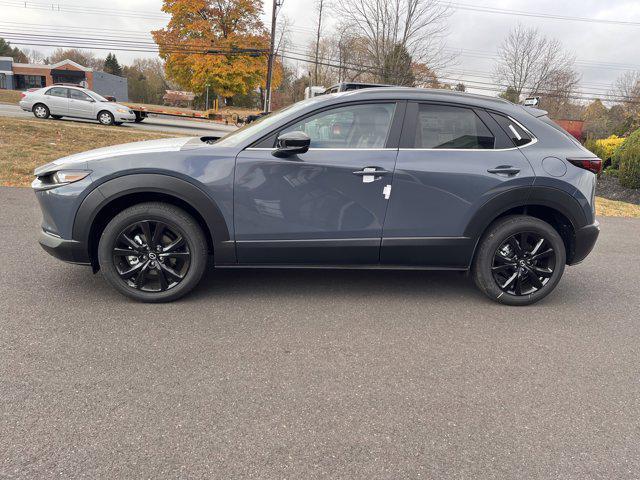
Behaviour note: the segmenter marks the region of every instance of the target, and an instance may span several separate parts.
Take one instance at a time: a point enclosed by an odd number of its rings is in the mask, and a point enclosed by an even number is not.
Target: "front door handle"
[[[363,183],[370,183],[380,178],[385,175],[389,174],[390,172],[384,169],[377,167],[366,167],[361,170],[352,172],[355,175],[363,177]]]
[[[520,169],[513,167],[509,165],[502,165],[497,167],[490,169],[487,170],[488,173],[496,174],[511,175],[515,175],[519,173]]]

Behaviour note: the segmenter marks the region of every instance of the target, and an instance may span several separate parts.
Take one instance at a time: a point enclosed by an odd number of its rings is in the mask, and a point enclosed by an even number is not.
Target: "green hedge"
[[[640,129],[632,133],[627,139],[614,153],[612,157],[612,166],[619,168],[619,179],[622,186],[629,188],[640,188]]]

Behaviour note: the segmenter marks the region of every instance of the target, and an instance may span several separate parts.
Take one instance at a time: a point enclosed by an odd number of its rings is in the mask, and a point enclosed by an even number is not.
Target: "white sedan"
[[[134,112],[129,108],[123,105],[109,101],[100,95],[90,90],[74,86],[55,85],[24,93],[19,105],[23,110],[33,112],[37,118],[45,119],[51,117],[55,119],[67,117],[97,120],[104,125],[119,125],[125,122],[134,122],[136,117]]]

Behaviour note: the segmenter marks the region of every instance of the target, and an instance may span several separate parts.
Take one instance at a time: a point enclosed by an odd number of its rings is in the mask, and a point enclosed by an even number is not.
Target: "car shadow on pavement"
[[[305,295],[314,297],[335,296],[345,299],[358,299],[365,300],[374,295],[399,296],[405,298],[418,297],[422,298],[436,296],[440,298],[452,298],[471,295],[479,299],[483,298],[476,290],[472,280],[465,272],[441,271],[404,270],[305,269],[212,269],[206,274],[198,288],[187,297],[193,299],[231,297],[249,297]]]

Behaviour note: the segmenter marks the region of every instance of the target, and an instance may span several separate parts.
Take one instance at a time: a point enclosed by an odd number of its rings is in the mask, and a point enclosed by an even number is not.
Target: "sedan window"
[[[70,89],[70,98],[72,99],[86,101],[90,101],[92,100],[88,95],[83,92],[78,90]]]
[[[487,127],[473,110],[469,108],[430,104],[420,104],[419,109],[414,148],[435,149],[493,149],[495,144],[495,138]]]
[[[46,92],[46,95],[58,97],[62,97],[66,98],[68,89],[59,87],[55,87],[50,89]]]
[[[286,133],[296,131],[304,132],[311,140],[310,148],[384,148],[388,137],[395,108],[395,103],[381,103],[376,104],[348,105],[321,112],[306,118],[285,129],[280,133]]]

